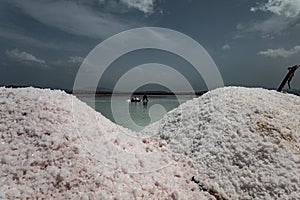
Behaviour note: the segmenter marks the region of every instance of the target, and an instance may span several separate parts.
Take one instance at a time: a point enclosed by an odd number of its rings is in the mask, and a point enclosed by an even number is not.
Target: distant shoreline
[[[200,96],[204,94],[209,91],[198,91],[194,93],[188,92],[179,92],[175,94],[173,92],[161,91],[143,91],[131,93],[132,92],[120,92],[104,91],[96,91],[96,94],[95,92],[82,90],[75,93],[72,90],[68,89],[59,88],[53,87],[44,87],[29,85],[2,85],[0,87],[13,88],[21,88],[32,87],[42,89],[61,90],[66,92],[66,93],[75,95],[80,96],[94,95],[97,96],[110,96],[114,95],[121,96],[126,96],[130,95],[132,96],[136,95],[138,96],[146,94],[149,95],[156,96],[154,95],[161,96],[166,96],[185,95],[193,95]],[[284,89],[283,92],[300,96],[300,90],[298,89],[294,89],[290,90]],[[276,88],[266,88],[264,89],[272,90],[276,90]]]
[[[193,95],[200,96],[206,93],[207,91],[193,93],[187,92],[174,93],[166,92],[154,92],[148,91],[150,92],[145,91],[147,92],[139,92],[135,93],[121,92],[112,93],[104,92],[98,92],[94,93],[90,92],[81,92],[73,93],[74,95],[79,96],[88,96],[92,95],[99,96],[110,96],[114,95],[119,96],[142,96],[145,94],[149,96],[167,96],[184,95]]]
[[[61,90],[62,90],[69,94],[72,94],[80,96],[90,95],[103,96],[109,96],[116,95],[120,96],[137,95],[145,95],[143,94],[152,95],[166,96],[185,95],[193,95],[200,96],[207,92],[209,91],[198,91],[194,93],[192,92],[180,92],[176,93],[164,91],[142,91],[131,93],[133,92],[122,92],[102,91],[96,91],[96,93],[92,91],[90,91],[80,90],[74,93],[72,90],[59,88],[49,87],[50,88],[37,86],[25,85],[21,86],[13,85],[12,85],[3,86],[3,87],[10,88],[21,88],[32,87],[42,89]]]

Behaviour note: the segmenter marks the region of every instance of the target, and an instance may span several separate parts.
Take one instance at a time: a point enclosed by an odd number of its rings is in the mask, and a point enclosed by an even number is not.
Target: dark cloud
[[[230,1],[208,0],[199,1],[195,0],[184,1],[180,0],[28,0],[1,0],[0,5],[0,76],[1,84],[28,84],[44,86],[58,86],[71,88],[78,69],[82,61],[94,47],[107,38],[124,30],[145,26],[154,26],[168,28],[184,33],[196,40],[210,53],[222,74],[226,84],[276,87],[277,82],[281,80],[282,76],[286,71],[285,67],[297,61],[294,48],[299,44],[299,24],[300,20],[298,11],[296,6],[292,7],[287,3],[296,1],[269,0],[257,4],[253,1],[234,0]],[[145,55],[128,56],[130,61],[137,60],[140,65],[154,60],[147,60],[147,56],[153,57],[155,62],[167,64],[177,69],[193,82],[193,86],[200,88],[205,88],[203,81],[190,70],[186,64],[164,54],[158,53],[145,52]],[[112,70],[108,70],[104,79],[105,84],[115,83],[120,76],[135,65],[127,60],[118,59]],[[277,1],[282,3],[277,7],[271,3]],[[300,85],[299,79],[295,79],[295,86]],[[249,10],[254,6],[256,13]],[[272,60],[275,55],[281,55]],[[269,74],[267,78],[264,74]]]

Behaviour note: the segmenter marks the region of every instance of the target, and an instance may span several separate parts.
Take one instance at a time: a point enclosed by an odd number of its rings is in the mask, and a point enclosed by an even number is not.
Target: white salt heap
[[[207,191],[220,199],[300,199],[300,98],[296,96],[263,89],[251,89],[235,87],[228,87],[215,90],[208,93],[199,98],[187,102],[169,113],[160,121],[146,128],[143,132],[156,132],[161,139],[165,140],[174,151],[187,155],[193,160],[194,168],[198,171],[195,180],[201,189]]]
[[[116,125],[74,97],[63,92],[30,88],[18,89],[0,88],[0,199],[30,198],[63,199],[212,199],[300,199],[300,97],[261,89],[250,89],[234,87],[213,90],[199,98],[187,102],[169,113],[160,121],[147,127],[144,131],[148,135],[158,134],[160,139],[152,138],[144,139],[137,137],[136,133]],[[189,180],[194,176],[193,181]]]
[[[190,166],[190,162],[169,151],[165,143],[152,139],[143,139],[135,137],[135,133],[114,124],[74,97],[63,92],[37,89],[32,88],[14,89],[0,88],[0,199],[42,199],[136,199],[210,199],[209,192],[199,192],[197,185],[190,180],[195,173]],[[294,177],[293,182],[288,184],[296,184],[298,180]],[[297,174],[298,170],[292,173]],[[289,165],[293,169],[294,165]]]

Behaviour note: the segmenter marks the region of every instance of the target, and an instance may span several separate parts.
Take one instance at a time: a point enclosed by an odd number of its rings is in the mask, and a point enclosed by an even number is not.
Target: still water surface
[[[147,105],[143,105],[143,103],[139,102],[131,103],[128,96],[115,96],[112,98],[109,96],[97,96],[94,102],[91,97],[85,96],[81,96],[78,98],[87,103],[91,106],[95,105],[95,110],[99,112],[113,122],[132,130],[139,131],[149,124],[159,120],[163,117],[166,112],[168,112],[177,107],[182,103],[195,97],[191,95],[169,96],[160,96],[157,95],[153,96],[149,96],[149,101]]]

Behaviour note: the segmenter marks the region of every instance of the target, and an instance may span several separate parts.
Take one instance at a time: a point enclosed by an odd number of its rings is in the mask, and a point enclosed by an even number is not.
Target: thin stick
[[[283,80],[280,85],[278,89],[276,90],[279,92],[281,92],[283,88],[286,84],[288,81],[288,85],[290,89],[290,83],[295,73],[295,72],[299,67],[299,65],[296,65],[288,68],[289,72],[288,73]]]

